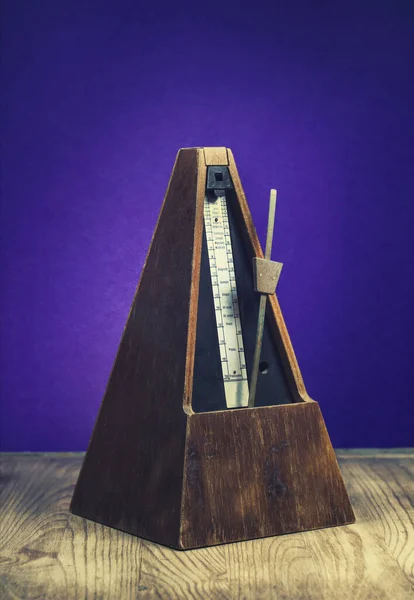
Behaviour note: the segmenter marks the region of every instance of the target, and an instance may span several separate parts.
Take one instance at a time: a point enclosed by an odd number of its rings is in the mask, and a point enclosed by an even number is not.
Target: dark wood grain
[[[409,600],[414,595],[414,450],[393,450],[338,451],[338,459],[357,517],[356,524],[347,526],[210,547],[186,552],[176,551],[70,515],[67,508],[84,455],[0,455],[0,599],[5,600],[134,600],[138,599],[187,600],[219,599],[224,600],[262,599],[307,600]]]
[[[317,402],[304,402],[296,404],[192,415],[189,419],[181,543],[184,548],[196,547],[337,525],[353,522],[354,516]]]
[[[221,162],[228,164],[234,187],[232,199],[239,227],[249,255],[263,256],[232,153],[225,148],[194,148],[179,151],[157,226],[87,453],[79,477],[71,505],[73,514],[173,547],[184,549],[348,523],[354,518],[319,407],[307,395],[277,300],[270,301],[268,318],[281,360],[275,361],[280,367],[284,406],[272,406],[194,414],[192,399],[203,225],[203,210],[207,164]],[[281,403],[273,389],[267,388],[266,394],[275,393],[275,404]]]
[[[193,283],[192,273],[199,155],[201,151],[189,149],[179,152],[168,190],[107,389],[75,491],[71,507],[73,513],[116,528],[172,545],[176,544],[179,530],[186,422],[186,416],[183,407],[185,389],[190,302]]]

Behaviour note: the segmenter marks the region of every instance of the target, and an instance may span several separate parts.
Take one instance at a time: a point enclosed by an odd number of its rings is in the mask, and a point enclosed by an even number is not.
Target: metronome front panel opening
[[[225,368],[222,335],[217,314],[217,287],[213,288],[215,272],[212,280],[212,265],[211,246],[211,229],[205,215],[202,244],[195,353],[192,398],[192,407],[195,412],[206,412],[235,409],[225,385]],[[240,408],[247,407],[246,389],[251,378],[256,337],[260,295],[254,291],[252,262],[246,249],[236,216],[235,204],[238,200],[234,190],[227,190],[226,197],[216,200],[225,202],[230,233],[231,248],[227,251],[232,253],[231,260],[233,264],[237,294],[233,288],[236,299],[236,306],[233,311],[240,320],[243,350],[240,365],[241,379],[248,379],[240,382],[243,398]],[[256,407],[294,403],[296,400],[289,386],[282,362],[266,318],[264,330],[255,404]],[[214,212],[215,218],[221,219],[220,212]],[[240,351],[241,339],[238,335],[239,346]]]

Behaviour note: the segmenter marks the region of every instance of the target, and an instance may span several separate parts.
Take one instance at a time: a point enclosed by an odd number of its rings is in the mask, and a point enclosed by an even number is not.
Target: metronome
[[[179,150],[163,204],[105,394],[72,499],[71,513],[180,550],[352,523],[354,516],[318,403],[308,397],[275,293],[281,265],[270,260],[276,192],[271,193],[266,251],[263,256],[231,150],[224,148],[191,148]]]

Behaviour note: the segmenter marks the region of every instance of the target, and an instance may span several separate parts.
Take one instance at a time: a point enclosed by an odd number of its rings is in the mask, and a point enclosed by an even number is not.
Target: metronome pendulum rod
[[[248,407],[254,407],[259,369],[263,335],[265,319],[267,299],[267,293],[261,293],[257,328],[255,349],[249,395]],[[265,260],[270,262],[273,237],[276,205],[276,199],[277,193],[275,189],[271,189],[270,194],[268,221],[265,252]],[[276,280],[276,276],[272,278]]]

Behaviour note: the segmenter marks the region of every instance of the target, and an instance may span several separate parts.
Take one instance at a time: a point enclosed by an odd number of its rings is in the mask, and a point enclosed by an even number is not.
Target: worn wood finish
[[[0,599],[5,600],[84,600],[92,598],[103,600],[129,600],[159,598],[166,600],[215,600],[285,599],[294,600],[408,600],[414,596],[414,450],[393,450],[338,451],[338,458],[358,521],[353,525],[211,547],[185,552],[176,551],[70,515],[68,509],[73,489],[82,460],[83,455],[0,455]]]
[[[314,402],[296,404],[200,414],[191,416],[188,423],[183,519],[180,542],[182,547],[190,548],[338,525],[353,522],[354,516],[318,404]]]
[[[71,509],[73,513],[110,526],[172,545],[177,543],[179,528],[186,425],[186,416],[183,410],[183,397],[186,379],[187,347],[189,332],[190,297],[193,289],[193,253],[199,161],[205,162],[201,150],[189,149],[179,152],[162,210],[106,392],[74,494]]]
[[[295,404],[219,412],[194,413],[191,406],[203,224],[203,209],[207,164],[228,164],[234,187],[235,208],[248,253],[263,256],[231,152],[225,148],[192,148],[179,152],[156,229],[110,379],[73,497],[71,509],[74,514],[170,546],[184,549],[347,523],[354,518],[318,405],[307,396],[277,301],[271,302],[268,314]]]
[[[115,530],[71,516],[68,509],[75,482],[79,472],[82,454],[24,455],[0,455],[1,471],[0,510],[0,598],[4,600],[22,598],[45,600],[59,599],[72,600],[94,597],[103,598],[109,594],[115,599],[135,598],[139,586],[141,549],[141,544],[137,538],[125,535],[122,540]]]

